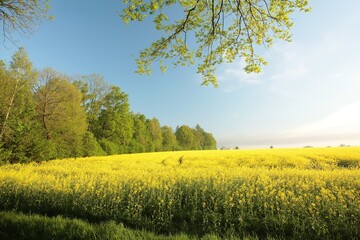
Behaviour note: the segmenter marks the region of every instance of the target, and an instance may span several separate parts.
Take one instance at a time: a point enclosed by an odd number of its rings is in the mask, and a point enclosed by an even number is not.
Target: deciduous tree
[[[198,123],[193,130],[194,132],[194,145],[196,149],[208,150],[215,149],[216,149],[216,141],[212,134],[211,133],[207,133]]]
[[[148,132],[150,133],[151,140],[153,147],[153,151],[161,151],[162,149],[162,142],[163,138],[162,135],[161,126],[159,120],[155,118],[151,119],[146,120]]]
[[[18,162],[39,161],[48,157],[46,149],[46,144],[42,136],[42,129],[40,125],[36,120],[35,103],[32,90],[36,79],[36,73],[33,68],[31,62],[24,49],[21,49],[14,54],[8,68],[2,61],[0,68],[0,121],[1,125],[0,138],[0,147],[3,147],[2,154],[6,155],[6,161],[13,163]]]
[[[176,137],[177,140],[180,146],[183,150],[187,150],[194,149],[194,133],[192,129],[189,126],[183,125],[178,128],[177,128],[175,133]]]
[[[109,86],[105,81],[103,77],[97,74],[90,74],[92,75],[81,76],[79,80],[74,81],[75,86],[79,89],[82,94],[82,104],[85,109],[87,115],[88,125],[88,131],[94,132],[98,125],[98,120],[104,100],[105,95],[109,92]]]
[[[7,72],[3,63],[0,71],[3,76],[0,81],[2,88],[1,94],[3,95],[1,104],[2,113],[1,120],[0,139],[0,143],[7,129],[8,125],[9,118],[13,111],[14,105],[16,98],[20,91],[30,91],[32,87],[36,80],[36,73],[33,68],[30,60],[26,52],[23,48],[20,48],[19,51],[15,52],[12,58],[10,65],[10,68]]]
[[[46,133],[46,138],[56,144],[57,158],[72,156],[74,157],[81,155],[81,148],[82,140],[86,130],[86,118],[84,109],[81,106],[82,95],[75,86],[64,76],[50,69],[44,69],[39,76],[39,84],[36,90],[35,95],[37,106],[38,117]]]
[[[131,145],[131,152],[144,152],[149,150],[150,149],[151,141],[150,133],[148,131],[146,123],[146,116],[138,113],[133,115],[133,139]]]
[[[172,151],[176,150],[178,146],[177,147],[177,142],[176,137],[174,133],[172,128],[168,126],[164,126],[161,128],[162,132],[162,141],[163,149],[166,151]]]
[[[103,109],[101,111],[99,118],[99,125],[100,127],[95,136],[100,139],[103,138],[114,143],[119,147],[119,152],[127,152],[126,148],[131,141],[133,134],[133,120],[130,113],[130,107],[128,101],[128,95],[121,91],[119,87],[114,86],[110,88],[110,92],[104,97]]]

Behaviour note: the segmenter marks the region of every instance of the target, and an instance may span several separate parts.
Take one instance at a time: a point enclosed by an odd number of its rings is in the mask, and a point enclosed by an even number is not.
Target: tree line
[[[11,162],[9,163],[39,161],[59,158],[78,157],[159,151],[216,149],[216,141],[212,134],[207,132],[197,124],[194,128],[185,125],[179,126],[174,130],[168,126],[162,126],[157,118],[148,119],[144,114],[131,112],[127,94],[118,87],[107,84],[102,76],[95,74],[84,76],[70,77],[49,68],[38,71],[34,68],[24,48],[20,48],[13,56],[9,64],[0,59],[0,163]]]

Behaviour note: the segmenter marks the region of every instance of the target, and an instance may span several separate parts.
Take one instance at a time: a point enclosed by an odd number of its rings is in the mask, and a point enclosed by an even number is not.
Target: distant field
[[[160,234],[176,234],[181,233],[200,237],[210,233],[221,237],[234,236],[238,238],[249,236],[306,239],[357,239],[360,235],[360,148],[354,147],[345,148],[242,150],[220,151],[193,151],[135,154],[60,160],[24,165],[7,165],[0,167],[0,206],[2,211],[13,211],[51,216],[61,215],[70,218],[83,219],[90,223],[99,223],[103,221],[113,221],[135,229],[143,229]]]

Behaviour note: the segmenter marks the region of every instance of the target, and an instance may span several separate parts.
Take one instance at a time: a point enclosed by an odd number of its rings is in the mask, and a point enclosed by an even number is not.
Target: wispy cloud
[[[273,54],[272,53],[273,58],[271,62],[274,62],[273,66],[275,69],[272,74],[269,74],[269,78],[270,82],[283,81],[289,82],[303,78],[307,74],[309,73],[310,63],[309,55],[303,51],[305,51],[301,45],[297,43],[289,43],[285,45],[279,45],[275,46],[272,50]]]
[[[302,89],[317,88],[321,89],[322,87],[337,84],[339,85],[341,81],[349,81],[356,86],[360,86],[357,82],[359,82],[360,72],[359,68],[360,60],[358,56],[360,53],[358,46],[359,33],[343,28],[343,26],[337,26],[324,32],[315,38],[310,42],[293,42],[274,46],[270,51],[269,61],[270,63],[264,74],[265,79],[270,91],[292,95],[301,94],[299,87],[300,85]]]
[[[248,148],[269,147],[270,145],[274,145],[278,147],[300,147],[308,145],[317,146],[325,146],[329,145],[336,146],[342,144],[360,145],[360,100],[347,105],[346,105],[320,120],[293,128],[278,132],[259,134],[240,134],[226,137],[219,140],[219,145],[229,147],[240,146],[243,148]]]
[[[244,71],[245,61],[241,59],[235,61],[232,63],[227,63],[223,64],[219,67],[216,75],[221,89],[226,92],[230,92],[235,90],[243,86],[251,85],[255,85],[263,83],[262,74],[257,74],[253,73],[249,74]]]
[[[342,136],[358,134],[360,137],[360,100],[343,107],[324,118],[322,120],[284,131],[283,134],[287,137],[291,138],[308,137],[317,137],[327,135],[344,135]]]

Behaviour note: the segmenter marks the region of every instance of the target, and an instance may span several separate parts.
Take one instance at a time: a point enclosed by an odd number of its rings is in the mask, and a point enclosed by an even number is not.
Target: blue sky
[[[293,39],[291,43],[277,41],[272,48],[262,51],[264,57],[270,62],[259,75],[248,75],[243,72],[241,61],[219,66],[216,74],[219,80],[220,88],[201,87],[201,76],[197,75],[195,66],[174,68],[170,66],[165,74],[155,69],[150,77],[136,75],[134,57],[160,35],[149,23],[131,23],[128,27],[123,23],[119,15],[123,6],[120,0],[95,1],[76,0],[52,0],[52,13],[55,17],[54,21],[41,23],[30,36],[16,36],[17,46],[7,42],[0,46],[0,58],[9,60],[18,47],[25,47],[35,67],[39,69],[50,67],[69,75],[97,73],[104,76],[106,81],[119,87],[128,94],[132,111],[144,113],[148,118],[157,117],[163,125],[175,126],[185,124],[194,126],[198,123],[208,131],[213,133],[218,142],[218,147],[267,148],[271,145],[278,147],[301,147],[306,145],[321,146],[345,144],[360,145],[360,18],[358,13],[360,2],[356,0],[338,1],[331,3],[325,0],[309,1],[313,9],[311,13],[294,15]]]

